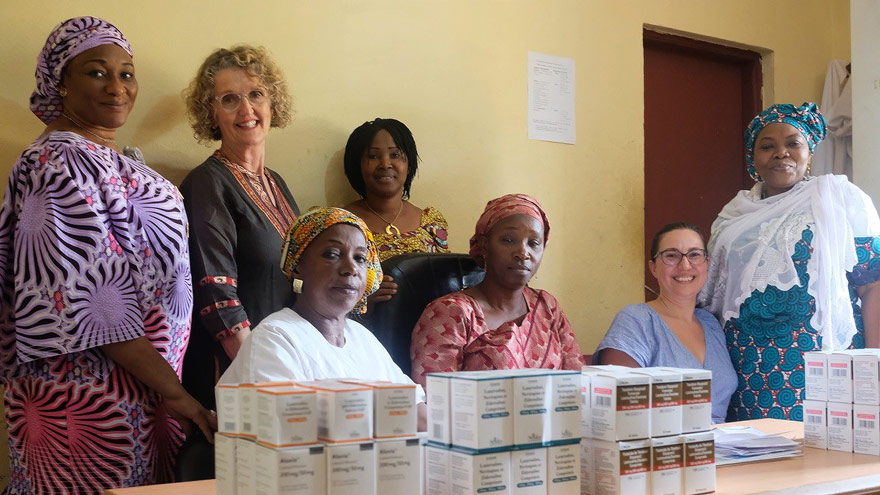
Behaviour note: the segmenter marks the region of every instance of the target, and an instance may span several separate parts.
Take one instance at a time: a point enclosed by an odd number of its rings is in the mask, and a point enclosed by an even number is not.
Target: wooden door
[[[744,127],[761,109],[761,66],[759,53],[645,30],[643,34],[645,106],[644,124],[645,146],[645,261],[649,256],[651,240],[656,232],[667,223],[683,221],[698,225],[708,237],[710,227],[720,210],[739,190],[749,188],[754,184],[745,169]],[[645,262],[646,300],[656,298],[657,284]]]

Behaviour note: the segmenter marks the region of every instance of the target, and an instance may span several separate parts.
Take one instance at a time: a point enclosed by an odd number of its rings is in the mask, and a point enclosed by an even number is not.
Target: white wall
[[[880,197],[880,0],[851,0],[851,33],[853,112],[853,182],[865,191],[874,201],[876,206]]]

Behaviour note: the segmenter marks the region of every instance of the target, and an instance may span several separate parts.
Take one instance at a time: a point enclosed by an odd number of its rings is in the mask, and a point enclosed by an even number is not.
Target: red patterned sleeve
[[[576,370],[580,371],[583,364],[583,356],[577,340],[571,328],[570,322],[564,313],[557,300],[551,295],[545,291],[544,295],[547,302],[549,311],[552,316],[552,329],[557,332],[561,344],[562,354],[562,369],[569,370]]]
[[[190,256],[193,287],[194,308],[192,318],[200,323],[194,326],[194,331],[207,331],[213,340],[219,340],[252,326],[238,296],[238,268],[236,254],[238,250],[238,232],[231,201],[227,196],[231,193],[213,173],[197,168],[181,185],[190,227]]]
[[[463,350],[467,342],[467,337],[473,317],[472,312],[452,294],[436,299],[426,307],[414,329],[411,344],[412,378],[417,384],[425,385],[425,374],[433,372],[457,371],[461,369],[464,355]]]
[[[429,249],[428,252],[432,251],[446,253],[450,252],[448,245],[448,225],[446,220],[438,210],[430,206],[427,210],[427,221],[424,225],[425,230],[430,233],[435,249]]]

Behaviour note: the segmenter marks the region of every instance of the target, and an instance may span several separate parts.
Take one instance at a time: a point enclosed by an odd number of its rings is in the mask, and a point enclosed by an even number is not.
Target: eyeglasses
[[[675,266],[679,264],[683,258],[687,258],[688,262],[692,265],[700,265],[706,262],[708,253],[705,249],[697,248],[690,249],[685,254],[674,248],[670,248],[655,254],[654,259],[660,258],[664,264],[671,266]]]
[[[237,111],[241,104],[243,98],[246,98],[249,102],[251,106],[255,106],[263,104],[268,99],[265,91],[260,89],[250,91],[246,94],[232,93],[227,93],[213,98],[218,101],[222,109],[227,112],[230,113]]]

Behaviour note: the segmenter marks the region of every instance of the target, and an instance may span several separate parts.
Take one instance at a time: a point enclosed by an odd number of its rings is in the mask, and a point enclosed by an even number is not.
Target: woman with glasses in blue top
[[[705,369],[712,371],[712,418],[715,423],[724,422],[730,398],[737,386],[737,379],[728,352],[721,326],[712,314],[696,307],[697,297],[707,279],[708,260],[705,241],[698,228],[686,223],[673,223],[663,227],[653,238],[649,266],[652,275],[657,279],[660,289],[658,297],[650,302],[625,307],[616,316],[594,356],[594,362],[635,367],[667,366],[671,367]]]

